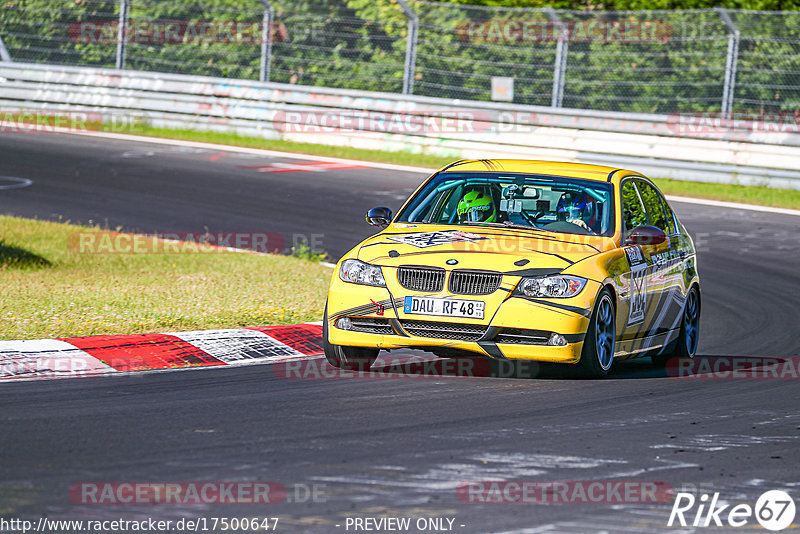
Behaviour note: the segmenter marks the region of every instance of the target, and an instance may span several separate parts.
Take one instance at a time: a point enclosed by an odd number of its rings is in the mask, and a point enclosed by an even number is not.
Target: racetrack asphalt
[[[280,517],[282,532],[344,532],[346,517],[402,516],[455,518],[453,530],[466,533],[513,532],[660,532],[665,530],[672,504],[470,504],[458,500],[455,489],[463,482],[484,480],[553,481],[628,480],[665,482],[675,488],[697,487],[735,504],[751,504],[767,489],[786,489],[797,499],[800,468],[800,379],[670,378],[641,360],[617,366],[608,379],[593,381],[506,378],[284,379],[269,365],[73,380],[16,383],[0,385],[0,516],[13,517],[111,518],[116,517]],[[298,160],[69,135],[3,134],[0,138],[0,175],[33,180],[32,185],[0,191],[0,213],[99,224],[146,232],[279,232],[291,243],[297,235],[314,238],[335,260],[372,231],[362,220],[367,209],[380,204],[396,209],[425,176],[414,173],[367,168],[303,172],[263,172]],[[699,358],[713,362],[722,357],[800,357],[799,220],[792,216],[672,203],[698,246],[704,297]],[[290,488],[317,485],[326,502],[288,502],[273,505],[149,506],[75,504],[67,494],[71,484],[84,481],[236,481],[277,481]]]

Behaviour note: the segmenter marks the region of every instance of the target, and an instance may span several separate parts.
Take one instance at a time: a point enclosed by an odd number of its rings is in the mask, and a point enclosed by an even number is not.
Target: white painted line
[[[696,198],[670,195],[666,195],[666,198],[672,202],[678,202],[691,204],[695,204],[733,209],[762,212],[785,215],[796,216],[800,216],[800,210],[795,210],[791,209],[747,204]]]
[[[212,150],[254,154],[273,157],[300,159],[311,161],[318,161],[337,162],[364,166],[365,167],[406,172],[429,175],[437,169],[349,159],[327,157],[277,151],[191,141],[169,139],[103,132],[79,132],[66,129],[58,129],[59,133],[132,141],[144,142],[156,144],[198,148],[204,148]],[[738,203],[669,195],[667,198],[672,201],[742,210],[758,211],[795,216],[800,216],[800,210],[796,210]]]
[[[327,169],[318,165],[307,165],[278,162],[274,162],[257,169],[258,172],[272,172],[275,170],[299,171],[318,172],[325,172]]]
[[[0,176],[0,190],[19,188],[27,187],[33,184],[33,180],[25,178],[14,177],[10,176]],[[4,181],[12,182],[10,183],[1,183]]]

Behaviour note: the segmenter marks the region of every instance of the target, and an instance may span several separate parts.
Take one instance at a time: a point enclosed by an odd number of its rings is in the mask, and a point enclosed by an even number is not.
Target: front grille
[[[484,336],[487,327],[482,325],[466,324],[444,322],[426,321],[407,320],[401,322],[402,327],[412,336],[465,341],[476,341]]]
[[[445,276],[445,271],[441,269],[418,267],[400,267],[398,270],[398,280],[401,286],[412,291],[429,292],[438,292],[443,289]]]
[[[511,328],[501,328],[492,341],[499,343],[523,344],[536,345],[546,345],[550,337],[550,332],[535,330]]]
[[[350,331],[380,334],[394,334],[394,331],[388,319],[380,318],[350,317],[351,325]]]
[[[471,295],[487,295],[492,293],[498,289],[502,279],[501,273],[473,271],[454,270],[450,276],[449,285],[450,292],[454,294]]]

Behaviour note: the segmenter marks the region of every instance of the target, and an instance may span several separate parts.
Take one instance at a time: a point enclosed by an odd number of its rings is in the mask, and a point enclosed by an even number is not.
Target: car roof
[[[438,172],[520,172],[538,174],[564,176],[608,182],[612,177],[615,182],[621,177],[639,173],[614,167],[567,162],[512,159],[481,159],[477,160],[463,160],[457,161],[442,168]]]

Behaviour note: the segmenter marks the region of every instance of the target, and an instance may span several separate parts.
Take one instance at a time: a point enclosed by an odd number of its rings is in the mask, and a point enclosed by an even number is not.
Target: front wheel
[[[696,286],[692,286],[686,298],[679,335],[672,348],[664,353],[652,356],[651,359],[656,366],[665,366],[670,359],[677,358],[693,358],[696,353],[699,341],[699,329],[700,303],[699,292]]]
[[[614,299],[608,289],[603,289],[598,297],[586,335],[580,360],[577,366],[580,375],[585,378],[601,378],[607,374],[613,364],[616,336],[616,316]]]
[[[329,340],[329,326],[326,306],[323,322],[323,346],[325,356],[329,364],[337,368],[356,371],[367,371],[377,358],[379,350],[360,347],[352,347],[336,345],[331,344]]]

